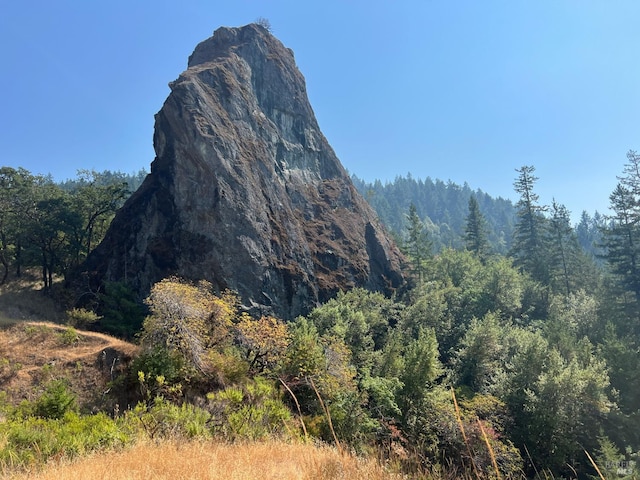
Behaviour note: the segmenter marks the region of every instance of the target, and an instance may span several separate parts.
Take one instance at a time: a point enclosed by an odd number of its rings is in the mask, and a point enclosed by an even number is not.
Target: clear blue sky
[[[136,171],[149,166],[154,157],[152,142],[154,116],[169,93],[168,84],[183,71],[194,47],[220,26],[241,26],[262,17],[269,19],[274,34],[295,52],[297,64],[306,79],[310,99],[321,128],[346,168],[365,180],[390,180],[399,175],[465,182],[492,195],[516,199],[512,186],[518,166],[534,165],[539,179],[536,190],[545,204],[554,197],[577,217],[582,210],[604,212],[629,149],[640,150],[639,114],[640,110],[640,3],[636,0],[597,1],[581,0],[422,0],[404,1],[346,0],[304,1],[264,0],[256,1],[70,0],[3,1],[0,16],[0,93],[0,165],[21,166],[35,173],[51,173],[57,180],[74,177],[78,169]]]

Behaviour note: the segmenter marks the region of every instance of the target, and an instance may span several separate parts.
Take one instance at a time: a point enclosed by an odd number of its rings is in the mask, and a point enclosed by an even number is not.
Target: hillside
[[[0,246],[0,316],[6,328],[1,337],[0,468],[8,472],[117,451],[144,451],[145,442],[161,445],[234,444],[257,441],[282,445],[316,442],[380,459],[396,471],[419,477],[429,471],[450,478],[585,478],[596,473],[591,457],[610,471],[637,461],[639,456],[640,278],[637,260],[640,249],[640,156],[630,152],[621,183],[612,195],[619,207],[601,231],[606,264],[597,264],[581,242],[598,242],[593,229],[601,220],[584,216],[577,232],[562,204],[539,205],[533,165],[520,167],[513,189],[520,195],[516,210],[466,186],[399,177],[391,184],[360,185],[360,196],[318,128],[291,52],[259,24],[238,29],[222,28],[198,46],[156,119],[156,158],[141,187],[119,208],[127,194],[124,183],[101,185],[102,174],[89,173],[67,191],[23,170],[0,170]],[[136,345],[62,325],[68,316],[76,322],[136,338]],[[401,252],[363,197],[374,203],[403,246]],[[30,278],[28,268],[41,272]]]
[[[74,459],[65,454],[54,456],[46,466],[35,464],[26,471],[7,469],[0,461],[0,477],[16,480],[79,479],[88,480],[101,478],[136,480],[181,478],[188,470],[188,478],[211,479],[241,478],[280,479],[386,479],[397,478],[373,459],[365,460],[341,453],[328,446],[274,441],[233,445],[225,442],[187,442],[177,439],[158,442],[141,441],[122,450],[109,448],[89,457]],[[109,394],[111,380],[125,371],[131,361],[139,352],[138,346],[104,334],[76,329],[41,319],[48,313],[58,319],[53,300],[34,287],[35,283],[28,277],[22,281],[16,281],[0,286],[0,391],[4,392],[0,412],[8,412],[6,404],[16,406],[25,400],[32,402],[43,395],[49,385],[61,380],[76,397],[81,410],[88,412],[106,411],[113,412],[119,408]],[[0,424],[8,420],[0,413]]]
[[[358,190],[375,210],[381,220],[390,231],[401,238],[405,235],[407,224],[406,216],[411,205],[415,205],[418,216],[426,226],[435,250],[439,251],[446,247],[455,248],[463,248],[466,220],[469,212],[468,207],[469,197],[475,196],[482,214],[487,222],[488,240],[493,251],[500,254],[506,254],[510,248],[514,225],[516,221],[516,209],[511,201],[500,197],[495,198],[480,190],[472,190],[467,184],[461,185],[436,179],[416,179],[410,175],[398,176],[391,182],[382,182],[378,180],[372,183],[363,181],[354,174],[351,179]]]
[[[100,405],[106,406],[101,396],[108,388],[107,384],[120,372],[124,370],[138,350],[137,346],[101,333],[77,330],[61,323],[64,316],[54,298],[38,288],[36,280],[27,272],[21,280],[13,280],[0,287],[0,365],[0,390],[6,393],[5,400],[14,405],[23,400],[32,400],[40,395],[50,382],[63,379],[77,395],[80,407],[90,410]]]

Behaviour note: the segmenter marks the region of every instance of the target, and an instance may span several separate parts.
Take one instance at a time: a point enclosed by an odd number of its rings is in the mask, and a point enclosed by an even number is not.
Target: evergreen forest
[[[116,211],[143,180],[144,172],[130,174],[80,171],[76,179],[60,183],[22,169],[0,168],[0,284],[15,282],[28,269],[38,270],[43,294],[54,297],[67,313],[68,325],[106,332],[137,343],[140,352],[97,402],[80,401],[62,377],[47,384],[39,396],[16,405],[3,399],[0,426],[0,465],[20,468],[72,450],[69,435],[85,442],[83,452],[134,441],[138,434],[159,438],[172,435],[240,441],[279,438],[306,440],[314,438],[359,455],[376,455],[395,471],[416,478],[638,478],[637,458],[640,453],[640,155],[631,150],[610,199],[611,215],[583,212],[575,226],[563,204],[539,204],[534,166],[523,166],[514,173],[515,203],[448,182],[397,177],[394,182],[369,184],[352,176],[355,185],[376,211],[407,257],[408,286],[392,298],[361,289],[346,291],[291,323],[272,317],[253,318],[244,313],[234,292],[214,292],[208,283],[169,277],[153,286],[147,298],[139,299],[126,283],[113,283],[83,302],[64,288],[66,279],[100,241]],[[56,431],[55,440],[41,432]]]

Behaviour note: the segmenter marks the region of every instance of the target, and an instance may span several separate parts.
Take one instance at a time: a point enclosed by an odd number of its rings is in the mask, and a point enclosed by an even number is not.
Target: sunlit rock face
[[[360,197],[319,127],[307,97],[304,78],[296,66],[293,53],[259,24],[236,28],[219,28],[212,37],[199,44],[189,59],[188,69],[169,85],[172,91],[155,119],[154,145],[156,156],[147,179],[118,213],[104,241],[90,257],[86,268],[94,285],[107,280],[127,281],[143,295],[153,283],[172,274],[194,280],[207,279],[218,289],[236,290],[244,306],[253,314],[271,314],[290,320],[345,289],[359,286],[389,294],[404,282],[400,270],[402,256],[366,202]]]

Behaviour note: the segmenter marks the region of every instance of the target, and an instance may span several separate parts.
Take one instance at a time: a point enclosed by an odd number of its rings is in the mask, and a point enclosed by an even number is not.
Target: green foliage
[[[212,412],[212,430],[213,434],[229,440],[246,439],[255,440],[267,438],[289,436],[297,429],[293,421],[289,410],[282,401],[279,392],[269,380],[261,377],[255,377],[242,386],[228,387],[221,391],[208,394],[208,410]]]
[[[600,263],[601,258],[603,253],[602,248],[603,244],[602,237],[602,231],[605,226],[605,217],[597,211],[592,215],[582,210],[579,223],[575,226],[575,230],[578,242],[588,256],[595,259]]]
[[[63,188],[48,177],[34,175],[23,169],[16,170],[4,166],[0,171],[0,245],[0,263],[3,268],[0,283],[7,279],[10,264],[15,266],[16,275],[20,276],[23,266],[37,266],[41,268],[44,288],[50,289],[55,274],[66,275],[81,263],[102,238],[116,210],[122,203],[128,192],[123,184],[103,182],[97,172],[80,171],[78,180],[73,188]]]
[[[570,215],[565,206],[559,204],[554,200],[551,207],[551,217],[548,224],[549,232],[550,263],[551,275],[552,277],[550,283],[555,292],[561,292],[567,296],[571,295],[578,287],[576,285],[576,271],[579,266],[580,259],[584,254],[578,243],[577,237],[570,223]]]
[[[207,354],[207,362],[210,366],[212,372],[214,372],[215,381],[219,386],[224,387],[241,382],[249,373],[249,365],[239,349],[234,347],[228,347],[222,350],[210,350]]]
[[[416,338],[407,345],[404,356],[404,370],[399,379],[402,385],[399,399],[405,422],[410,422],[409,418],[414,415],[421,409],[424,397],[433,386],[436,379],[442,372],[438,357],[438,346],[435,333],[432,329],[421,328]]]
[[[62,380],[54,380],[47,385],[45,390],[39,398],[31,404],[23,405],[23,411],[28,414],[47,419],[60,419],[68,412],[76,411],[77,407],[75,395],[70,391],[67,383]]]
[[[134,409],[126,412],[125,420],[129,423],[128,428],[135,428],[136,424],[143,430],[148,437],[155,440],[162,439],[178,439],[211,438],[210,426],[211,414],[205,410],[188,403],[177,405],[160,396],[154,398],[150,405],[146,403],[138,403]]]
[[[616,300],[624,310],[622,317],[632,318],[633,333],[636,337],[640,335],[637,319],[640,310],[640,156],[635,151],[628,151],[627,156],[627,163],[616,187],[610,196],[610,208],[613,213],[607,220],[606,224],[602,230],[604,249],[604,256],[615,280],[615,286],[625,293],[617,293],[614,289],[610,289],[609,295],[614,292]]]
[[[61,332],[57,334],[59,339],[62,344],[67,345],[74,345],[80,341],[80,337],[76,329],[72,327],[68,327]]]
[[[422,283],[426,268],[426,262],[431,256],[432,245],[425,226],[418,215],[415,204],[411,204],[407,216],[407,228],[406,239],[403,244],[405,253],[410,260],[412,267],[412,273],[415,277],[418,283]]]
[[[465,245],[467,249],[475,254],[482,260],[486,259],[490,250],[487,235],[487,225],[486,220],[482,214],[475,196],[472,195],[469,199],[469,212],[466,223],[465,232]]]
[[[189,379],[189,372],[185,371],[184,359],[175,352],[161,347],[156,347],[143,352],[133,361],[129,369],[130,373],[129,377],[122,380],[131,388],[135,386],[139,388],[142,400],[151,400],[156,397],[162,395],[180,396],[183,382]]]
[[[453,359],[458,345],[468,328],[473,318],[482,318],[489,313],[494,313],[502,320],[515,322],[523,321],[524,313],[529,308],[525,297],[527,278],[512,266],[510,260],[494,257],[489,259],[483,264],[478,257],[467,251],[445,250],[431,261],[429,276],[425,283],[411,293],[410,304],[402,311],[401,327],[415,336],[420,327],[429,327],[435,330],[443,362],[447,367]]]
[[[599,447],[595,455],[595,461],[601,474],[607,479],[633,480],[638,478],[637,455],[624,454],[619,451],[615,444],[606,437],[598,437]],[[595,479],[600,477],[596,475],[589,476]]]
[[[93,415],[81,416],[72,411],[66,411],[60,418],[42,417],[18,417],[0,423],[0,470],[24,468],[37,464],[44,464],[49,458],[62,456],[72,458],[101,449],[119,447],[130,443],[132,439],[118,424],[103,413]]]
[[[315,416],[309,429],[328,441],[333,441],[334,432],[339,439],[357,449],[370,442],[390,416],[400,416],[396,396],[402,385],[398,378],[404,367],[401,354],[403,337],[390,327],[397,324],[401,307],[378,293],[371,293],[359,288],[340,294],[334,299],[312,311],[307,318],[300,318],[290,327],[291,337],[285,371],[288,384],[302,405],[303,412]],[[330,425],[324,408],[318,398],[322,398],[332,420]]]
[[[582,454],[582,446],[593,451],[605,417],[611,407],[607,395],[609,381],[605,362],[599,359],[589,350],[570,359],[564,358],[559,351],[549,345],[540,333],[514,329],[514,342],[507,360],[505,373],[498,389],[513,418],[512,438],[517,446],[526,445],[537,466],[562,471],[566,463],[573,464],[578,462]]]
[[[515,217],[515,210],[511,201],[501,198],[494,198],[479,190],[474,191],[466,184],[462,185],[429,178],[417,179],[409,175],[396,177],[393,181],[384,183],[379,181],[368,183],[352,175],[352,180],[356,188],[371,205],[387,228],[399,238],[407,229],[407,220],[404,214],[414,203],[418,215],[427,225],[434,252],[439,252],[445,247],[463,249],[469,198],[474,196],[487,222],[488,243],[493,251],[504,254],[509,250]]]
[[[99,321],[101,317],[94,312],[83,308],[75,308],[70,310],[66,311],[67,320],[67,324],[72,327],[81,328],[86,328],[89,326],[94,324]]]
[[[492,391],[496,378],[502,372],[504,357],[504,343],[507,334],[500,324],[498,317],[495,313],[489,313],[480,320],[473,319],[460,344],[454,363],[454,375],[457,385],[464,385],[470,388],[475,392],[486,393]]]
[[[514,184],[515,191],[520,195],[520,200],[516,203],[518,221],[515,226],[511,254],[514,258],[516,266],[520,267],[535,280],[545,285],[549,285],[550,277],[550,259],[548,254],[546,232],[546,219],[543,213],[548,209],[538,204],[539,197],[534,191],[534,186],[538,178],[534,175],[535,167],[531,166],[524,166],[516,170],[519,174]]]
[[[325,358],[318,331],[313,322],[303,317],[299,317],[290,327],[290,340],[285,363],[284,374],[296,381],[309,377],[318,377],[323,371],[325,364]]]
[[[102,330],[120,337],[131,338],[138,332],[142,326],[146,313],[145,305],[138,299],[136,294],[130,286],[123,282],[105,282],[104,289],[104,293],[99,294],[99,310],[101,317],[99,324]]]

